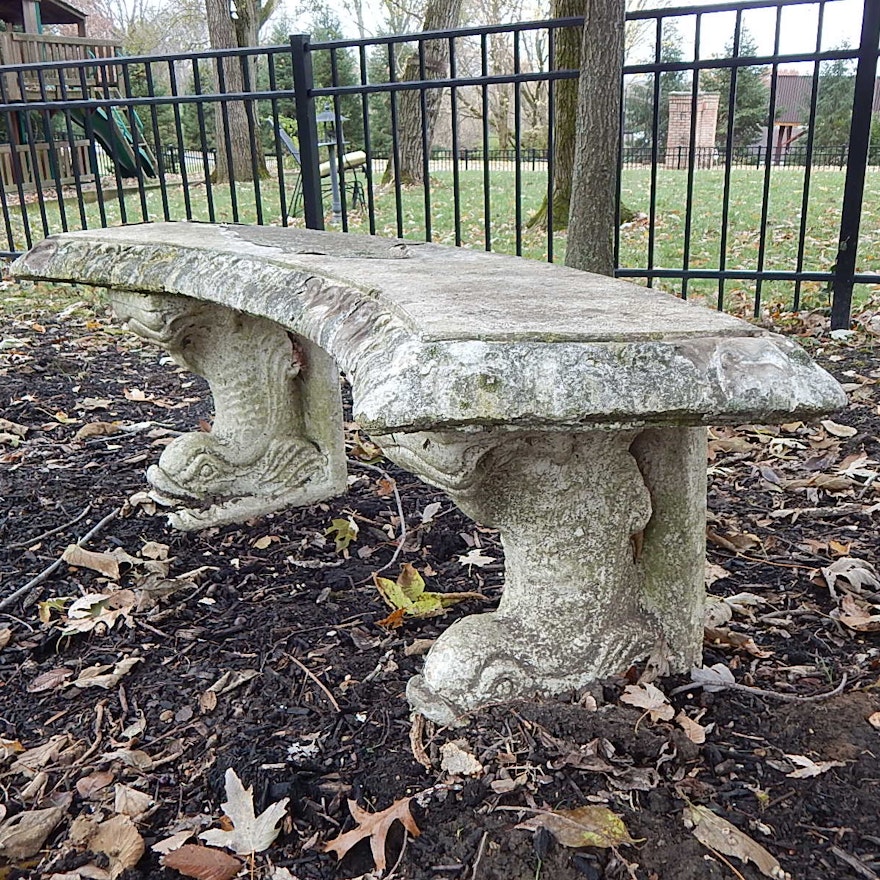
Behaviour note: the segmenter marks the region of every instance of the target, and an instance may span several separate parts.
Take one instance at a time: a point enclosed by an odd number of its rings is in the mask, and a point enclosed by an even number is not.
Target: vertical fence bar
[[[485,250],[490,252],[492,247],[491,230],[491,204],[490,185],[491,181],[489,159],[490,127],[488,85],[484,82],[481,87],[482,105],[482,135],[484,223]],[[481,36],[481,74],[483,78],[488,78],[488,45],[487,36],[484,32]]]
[[[301,167],[304,215],[306,227],[312,229],[324,229],[324,221],[318,151],[318,141],[314,99],[311,94],[314,83],[309,35],[299,34],[290,37],[294,94]]]
[[[731,173],[733,161],[733,146],[738,66],[733,66],[730,71],[730,81],[727,112],[727,129],[725,141],[725,163],[722,202],[722,216],[719,246],[719,268],[722,274],[726,267],[729,221],[730,211]],[[732,55],[735,60],[740,52],[742,29],[742,10],[738,10],[736,14]],[[723,276],[718,280],[717,309],[723,310],[725,290],[725,281]]]
[[[836,268],[834,272],[831,323],[831,329],[848,329],[850,321],[858,239],[870,140],[873,101],[880,41],[880,0],[865,0],[855,80],[847,166],[842,208]]]
[[[803,185],[799,229],[799,239],[796,266],[796,270],[799,274],[803,269],[808,218],[810,188],[812,173],[812,164],[820,71],[820,61],[814,61],[807,128],[807,141],[805,153]],[[819,5],[817,26],[816,53],[821,51],[825,6],[824,1]],[[795,284],[793,303],[793,311],[799,311],[800,305],[802,283],[799,278]]]
[[[400,178],[400,147],[398,125],[397,91],[391,89],[390,95],[391,130],[392,148],[392,161],[395,201],[395,214],[397,233],[398,238],[403,236],[402,188]],[[394,50],[394,43],[388,42],[389,83],[394,84],[397,80],[396,62]]]
[[[226,60],[237,61],[235,57],[223,54],[216,57],[217,94],[220,110],[220,122],[215,133],[217,144],[215,152],[215,165],[214,169],[215,179],[220,182],[218,171],[220,152],[222,148],[226,157],[230,203],[232,217],[232,221],[236,223],[240,222],[238,206],[237,185],[235,170],[235,161],[232,148],[230,123],[229,102],[225,96],[227,92],[225,65]],[[221,134],[223,143],[220,143]],[[218,121],[215,115],[215,123]]]
[[[429,123],[426,78],[425,40],[418,40],[418,51],[419,77],[422,81],[419,90],[419,108],[421,123],[420,128],[422,163],[425,240],[431,242],[432,236],[430,178],[430,164],[429,166],[431,144],[428,135],[428,127]]]
[[[647,267],[649,271],[654,268],[655,260],[656,232],[656,214],[658,179],[659,149],[659,128],[661,93],[661,79],[662,73],[655,71],[653,85],[652,104],[651,141],[648,228]],[[663,21],[661,16],[656,19],[655,48],[654,59],[657,66],[662,62]],[[654,277],[649,274],[647,278],[648,287],[653,287]]]
[[[764,268],[766,256],[771,179],[773,162],[774,125],[778,84],[778,63],[773,62],[771,74],[767,129],[767,144],[762,195],[762,208],[759,235],[759,245],[757,259],[757,270],[758,274],[756,283],[753,316],[757,319],[760,315]],[[781,33],[781,8],[777,5],[773,55],[779,56]]]
[[[83,172],[80,161],[79,151],[75,145],[76,139],[73,127],[71,112],[69,108],[64,108],[63,113],[66,133],[71,155],[71,166],[74,179],[74,184],[81,229],[87,228],[87,218],[83,196],[82,182]],[[69,100],[66,71],[59,71],[59,96],[66,104]]]
[[[455,244],[460,247],[462,243],[461,224],[461,203],[459,153],[458,104],[458,95],[456,86],[451,86],[450,91],[451,126],[452,164],[453,192],[454,226]],[[450,78],[453,82],[456,78],[456,52],[455,37],[449,37],[449,46]]]
[[[286,195],[285,177],[283,164],[284,160],[280,134],[279,104],[277,97],[273,97],[270,102],[271,112],[271,117],[268,121],[271,127],[273,138],[276,163],[281,226],[288,226],[288,209]],[[275,65],[276,55],[271,52],[267,54],[269,89],[274,92],[278,90],[278,85]]]
[[[239,56],[239,61],[241,65],[244,90],[250,97],[244,100],[243,104],[248,130],[248,137],[251,147],[251,167],[256,221],[257,225],[264,225],[261,185],[261,173],[265,165],[265,159],[260,142],[258,123],[256,116],[256,100],[253,96],[257,89],[256,78],[257,74],[256,67],[257,61],[255,52]]]
[[[196,109],[199,132],[199,142],[205,179],[206,195],[209,219],[211,223],[216,222],[216,215],[213,194],[212,172],[210,166],[208,155],[208,147],[203,94],[201,86],[201,77],[198,60],[193,58],[193,80],[194,90],[199,99],[196,103]],[[214,160],[216,168],[218,151],[215,147],[214,154]]]
[[[362,114],[364,137],[364,146],[366,157],[365,173],[366,179],[366,205],[361,205],[367,208],[368,216],[369,234],[376,235],[375,198],[373,187],[373,163],[374,159],[372,143],[372,136],[370,119],[369,96],[365,90],[361,95],[362,107]],[[362,43],[359,47],[360,80],[362,87],[368,84],[368,66],[366,48]]]
[[[163,216],[166,221],[171,219],[167,187],[166,172],[164,158],[164,146],[162,142],[159,127],[157,107],[155,103],[149,106],[154,147],[154,156],[157,166],[155,170],[159,180],[162,205]],[[144,62],[146,84],[148,93],[151,97],[155,97],[155,85],[153,77],[152,62]]]
[[[553,203],[555,164],[554,160],[555,142],[555,80],[551,78],[548,84],[548,125],[547,148],[547,209],[546,213],[547,229],[547,261],[551,263],[554,261],[554,236],[553,232],[554,220]],[[555,51],[555,29],[552,25],[548,27],[548,71],[553,72],[556,66]]]
[[[175,134],[180,165],[180,169],[186,220],[193,220],[191,200],[189,191],[188,172],[186,166],[186,153],[184,140],[180,104],[177,100],[172,105],[173,110]],[[168,59],[170,92],[172,97],[178,97],[178,92],[176,68],[173,60]]]
[[[686,200],[682,267],[685,272],[689,269],[692,225],[693,221],[693,198],[695,169],[698,160],[696,144],[697,124],[697,115],[699,96],[699,69],[694,69],[692,75],[691,107],[686,194]],[[700,56],[700,46],[702,15],[698,12],[695,17],[694,61],[698,61]],[[681,284],[681,295],[683,299],[687,299],[689,278],[684,274]]]
[[[515,181],[515,252],[517,256],[522,256],[522,231],[523,227],[522,208],[522,146],[521,117],[522,113],[521,98],[521,84],[517,81],[514,85],[514,135],[515,163],[514,167]],[[513,32],[513,65],[514,73],[518,75],[521,67],[520,56],[520,31]]]

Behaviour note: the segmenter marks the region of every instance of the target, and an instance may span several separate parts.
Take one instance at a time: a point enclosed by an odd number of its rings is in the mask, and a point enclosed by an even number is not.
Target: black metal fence
[[[433,240],[551,260],[563,259],[565,243],[557,192],[568,174],[564,153],[573,146],[560,95],[579,76],[560,50],[568,34],[580,32],[580,19],[563,19],[319,44],[300,34],[284,46],[0,67],[0,203],[8,257],[56,231],[137,222],[181,219],[320,227]],[[880,0],[867,0],[858,47],[827,48],[823,24],[839,0],[740,0],[716,5],[642,11],[628,15],[628,27],[639,30],[643,53],[625,66],[620,201],[628,219],[618,234],[618,275],[709,300],[720,308],[792,308],[833,303],[834,326],[848,325],[854,284],[879,285],[880,195],[868,170],[880,157],[870,143],[880,26]],[[817,18],[815,45],[796,54],[780,52],[783,16],[793,13]],[[759,13],[775,16],[774,49],[755,51],[748,39],[749,16]],[[701,38],[722,16],[729,23],[730,45],[715,58],[700,53]],[[718,124],[708,135],[700,124],[704,94],[717,94]],[[669,36],[685,34],[676,57],[668,57]],[[760,81],[758,106],[745,107],[745,95]],[[799,71],[797,102],[791,98],[791,66]],[[858,237],[864,208],[867,232]],[[674,120],[670,94],[679,96]]]

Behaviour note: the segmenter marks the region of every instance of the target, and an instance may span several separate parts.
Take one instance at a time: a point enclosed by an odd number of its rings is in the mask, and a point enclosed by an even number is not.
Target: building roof
[[[784,73],[778,74],[777,81],[776,106],[776,124],[801,125],[808,121],[813,78],[812,74]],[[872,108],[872,112],[876,113],[880,112],[880,77],[875,82]]]
[[[59,24],[78,24],[86,20],[88,14],[63,0],[40,0],[40,19],[44,25]],[[12,25],[24,26],[23,7],[25,0],[0,0],[0,20]]]

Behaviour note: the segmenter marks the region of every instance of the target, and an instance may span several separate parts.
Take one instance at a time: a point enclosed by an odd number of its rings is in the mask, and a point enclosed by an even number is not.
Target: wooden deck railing
[[[73,184],[77,175],[82,183],[95,179],[90,166],[89,140],[76,140],[72,144],[68,142],[42,143],[32,145],[18,145],[0,144],[0,177],[4,191],[14,193],[19,191],[19,181],[24,192],[35,191],[38,179],[42,188],[59,183],[63,185]],[[13,149],[18,158],[18,163],[14,160]],[[16,163],[19,167],[17,174]]]
[[[42,70],[42,86],[36,72],[8,73],[3,74],[6,101],[48,100],[81,96],[84,84],[87,91],[116,87],[118,80],[117,65],[108,63],[95,66]],[[0,65],[10,65],[64,61],[74,62],[94,58],[114,59],[120,47],[118,43],[108,40],[46,34],[5,33],[0,33]]]

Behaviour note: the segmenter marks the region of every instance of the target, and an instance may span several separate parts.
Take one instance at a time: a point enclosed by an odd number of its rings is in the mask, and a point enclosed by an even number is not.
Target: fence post
[[[870,138],[870,132],[880,36],[880,0],[865,0],[853,99],[853,107],[850,130],[837,259],[834,272],[831,323],[831,329],[849,329],[859,232]]]
[[[314,99],[310,94],[314,84],[312,63],[309,44],[310,36],[303,34],[290,35],[295,111],[300,157],[300,167],[305,224],[308,229],[324,229],[324,218],[321,181],[319,171],[318,138]]]

